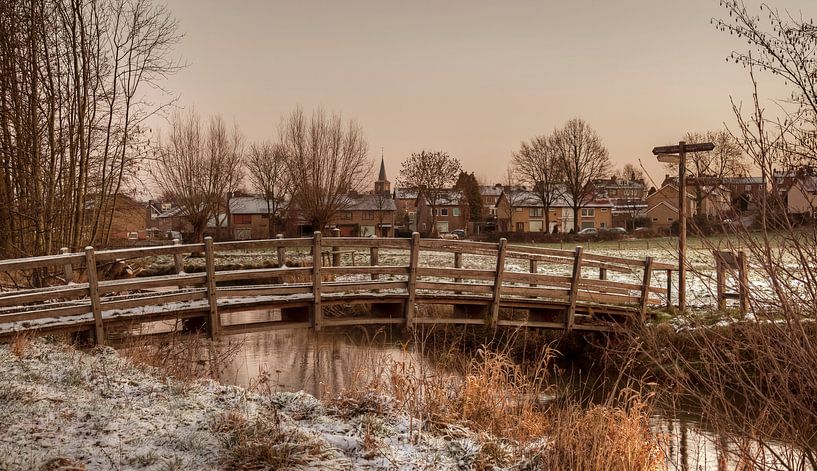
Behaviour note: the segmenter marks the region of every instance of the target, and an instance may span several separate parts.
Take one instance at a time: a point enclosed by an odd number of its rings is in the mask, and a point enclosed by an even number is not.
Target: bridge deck
[[[0,272],[35,270],[64,275],[65,285],[0,292],[0,340],[24,330],[44,333],[89,331],[100,344],[109,341],[108,333],[137,332],[142,324],[173,321],[206,327],[212,336],[285,328],[320,328],[346,325],[399,324],[409,328],[423,324],[462,324],[601,331],[619,330],[629,322],[643,321],[649,306],[665,303],[669,296],[668,288],[653,286],[653,271],[673,269],[659,262],[585,254],[580,246],[574,251],[510,245],[503,239],[499,244],[413,238],[407,239],[337,238],[323,240],[318,233],[312,238],[284,239],[196,244],[102,251],[87,248],[85,253],[0,261]],[[99,281],[100,266],[116,261],[171,255],[176,274]],[[263,256],[275,260],[280,267],[237,270],[215,270],[215,258],[227,251],[269,249]],[[275,318],[252,322],[239,321],[233,313],[259,309],[278,310]],[[184,256],[197,252],[205,252],[205,272],[184,273]],[[326,306],[370,304],[369,316],[346,316],[336,309],[328,313]],[[324,266],[320,256],[314,260],[305,251],[321,254],[323,247],[333,247],[333,266]],[[359,261],[368,255],[369,266],[344,266],[342,256],[351,250]],[[286,267],[287,254],[296,250],[307,266]],[[478,266],[463,267],[463,254],[483,260]],[[380,249],[390,250],[391,265],[380,265]],[[446,253],[453,257],[453,267],[442,266]],[[519,272],[519,260],[528,261],[529,271]],[[562,275],[540,268],[564,267]],[[448,310],[427,308],[434,305],[454,306]],[[606,279],[608,271],[617,275],[615,280]],[[494,269],[485,269],[485,259]]]

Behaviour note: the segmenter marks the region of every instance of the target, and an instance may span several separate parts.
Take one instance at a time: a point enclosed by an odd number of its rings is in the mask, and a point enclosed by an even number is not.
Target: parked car
[[[626,228],[620,227],[611,227],[606,229],[607,232],[619,234],[626,234],[627,232]]]
[[[461,229],[456,229],[450,232],[457,237],[457,240],[462,240],[466,238],[466,234],[465,230]]]
[[[581,235],[597,235],[598,231],[594,228],[586,228],[581,230],[576,234]]]

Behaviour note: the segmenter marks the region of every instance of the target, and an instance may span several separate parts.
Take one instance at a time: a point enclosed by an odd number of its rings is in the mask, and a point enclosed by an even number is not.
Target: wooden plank
[[[345,275],[371,274],[374,280],[376,280],[378,275],[408,275],[409,271],[409,266],[378,266],[374,267],[364,266],[344,266],[342,267],[326,267],[322,268],[322,272],[337,276]]]
[[[581,278],[581,270],[583,254],[583,248],[577,245],[576,249],[572,275],[572,281],[568,297],[568,306],[566,311],[564,327],[567,332],[571,332],[572,331],[575,320],[576,303],[578,298],[579,282]]]
[[[307,322],[296,322],[274,321],[266,321],[264,322],[258,322],[241,324],[225,325],[223,328],[223,333],[232,335],[274,330],[295,329],[307,329],[311,327],[311,323]]]
[[[414,232],[411,238],[411,245],[409,257],[409,273],[407,285],[407,300],[405,304],[405,317],[406,327],[410,329],[413,327],[413,322],[415,315],[415,306],[418,270],[419,254],[421,246],[420,233]]]
[[[215,255],[214,250],[214,245],[212,237],[206,237],[205,240],[206,283],[207,295],[209,310],[208,323],[208,329],[210,336],[214,339],[218,338],[221,325],[220,318],[218,311],[216,277],[215,264],[214,259]]]
[[[270,278],[282,276],[301,274],[305,275],[312,272],[311,267],[291,267],[277,268],[271,268],[249,269],[219,271],[214,274],[217,282],[244,280],[250,280],[262,278]]]
[[[89,294],[91,305],[91,310],[94,320],[94,336],[96,345],[105,345],[106,341],[104,325],[101,313],[100,297],[96,267],[96,261],[94,249],[90,246],[85,248],[86,266]]]
[[[0,260],[0,272],[8,272],[38,268],[57,266],[63,266],[67,264],[82,264],[85,260],[85,255],[81,253],[77,254],[53,255],[3,260]]]
[[[418,276],[422,276],[448,278],[473,279],[478,280],[494,280],[496,275],[494,271],[490,270],[472,269],[460,269],[444,267],[418,267],[416,271]]]
[[[324,325],[329,327],[336,326],[372,325],[391,324],[401,324],[405,321],[401,318],[381,318],[359,317],[354,317],[350,318],[325,320]]]
[[[122,259],[149,257],[164,255],[173,255],[177,253],[188,253],[201,252],[205,250],[204,244],[185,244],[181,245],[170,245],[122,249],[108,250],[100,251],[96,253],[96,257],[97,261],[108,261]]]
[[[153,296],[141,297],[102,302],[102,310],[119,310],[137,307],[158,306],[164,304],[174,302],[181,302],[202,300],[207,298],[207,292],[203,290],[178,293],[170,293]]]
[[[89,313],[91,309],[88,304],[84,303],[79,305],[66,305],[58,307],[51,307],[48,305],[43,305],[41,309],[18,312],[4,313],[0,315],[0,323],[8,323],[35,320],[46,318],[56,318],[80,315]]]
[[[312,252],[313,267],[312,268],[312,291],[313,295],[312,312],[312,317],[311,321],[313,327],[316,331],[320,331],[322,326],[323,316],[321,302],[321,293],[322,275],[321,271],[322,263],[322,233],[316,230],[313,235]]]
[[[501,238],[498,245],[498,252],[496,266],[496,275],[494,283],[493,301],[490,310],[490,324],[495,327],[499,317],[500,304],[505,268],[505,259],[507,247],[507,239]]]
[[[220,242],[214,243],[214,248],[220,252],[227,251],[249,250],[260,249],[295,248],[301,247],[306,248],[310,247],[312,243],[312,238],[296,238],[276,239],[264,239]]]
[[[420,248],[429,251],[456,253],[456,252],[480,255],[497,256],[497,244],[483,242],[463,241],[440,239],[422,239],[420,243]]]
[[[483,325],[487,322],[485,319],[473,318],[447,318],[425,317],[415,318],[415,323],[428,324],[454,324],[477,325]]]
[[[65,263],[63,267],[63,271],[66,284],[71,284],[74,280],[74,276],[73,265],[70,263]],[[60,249],[60,254],[64,256],[70,254],[69,250],[66,246]]]
[[[649,299],[649,295],[651,283],[653,266],[653,257],[647,256],[645,260],[641,292],[639,315],[639,319],[642,324],[646,321],[646,316]]]
[[[421,290],[450,291],[454,291],[458,293],[493,293],[494,289],[492,285],[486,284],[461,283],[453,282],[432,282],[418,281],[416,284],[416,289]]]
[[[323,293],[334,293],[350,291],[370,290],[393,289],[404,289],[408,286],[406,281],[366,281],[358,282],[345,281],[341,282],[330,282],[322,283],[321,289]]]
[[[225,287],[217,288],[220,298],[229,297],[245,297],[268,296],[280,296],[298,294],[312,294],[312,289],[311,283],[301,283],[303,284],[265,285],[242,287]]]
[[[74,284],[66,286],[43,288],[12,292],[11,294],[0,296],[0,307],[11,307],[36,302],[58,299],[69,299],[79,297],[84,297],[88,292],[89,288],[87,283],[81,284]]]
[[[548,285],[565,286],[569,286],[572,282],[572,277],[564,276],[541,274],[536,274],[516,272],[505,272],[504,281],[523,283]]]
[[[370,248],[374,247],[378,248],[397,249],[410,249],[410,239],[402,238],[380,238],[358,237],[334,237],[332,240],[334,246],[354,248]]]
[[[544,298],[559,299],[567,301],[570,291],[569,289],[560,289],[548,288],[540,285],[535,287],[525,286],[507,286],[503,287],[503,293],[507,295],[512,295],[536,298]]]
[[[642,300],[642,296],[635,296],[623,295],[608,293],[589,292],[585,291],[579,291],[577,294],[577,300],[582,301],[587,301],[596,303],[611,304],[619,304],[623,305],[625,304],[638,305]]]
[[[639,283],[622,282],[606,280],[582,279],[580,282],[580,287],[584,288],[605,289],[615,289],[627,291],[641,291],[643,285]]]
[[[151,277],[103,281],[99,283],[99,290],[101,294],[124,291],[129,291],[160,287],[183,286],[189,286],[202,285],[207,283],[207,273],[191,273],[180,275],[163,275]]]
[[[508,252],[506,258],[512,259],[533,260],[549,264],[572,265],[574,260],[572,256],[569,258],[546,255],[515,252]],[[603,268],[612,271],[622,273],[632,273],[632,268],[625,265],[617,265],[609,262],[593,261],[584,260],[583,266],[588,267]]]

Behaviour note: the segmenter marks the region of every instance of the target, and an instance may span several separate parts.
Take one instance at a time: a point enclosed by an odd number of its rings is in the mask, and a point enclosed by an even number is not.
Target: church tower
[[[387,179],[383,155],[381,154],[381,162],[378,179],[375,183],[375,187],[374,188],[375,194],[388,195],[390,194],[390,183]]]

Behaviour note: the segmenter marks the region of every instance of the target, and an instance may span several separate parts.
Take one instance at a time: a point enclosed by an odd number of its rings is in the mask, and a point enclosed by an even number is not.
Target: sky
[[[401,160],[422,149],[447,151],[486,184],[501,182],[512,154],[524,140],[550,132],[575,116],[585,119],[601,136],[615,167],[640,162],[657,184],[666,172],[650,153],[653,146],[675,144],[688,132],[735,126],[730,97],[750,106],[751,90],[747,70],[725,59],[732,50],[745,50],[747,43],[715,29],[710,20],[728,14],[715,0],[425,1],[352,0],[339,1],[171,0],[167,3],[185,36],[175,51],[187,65],[163,85],[177,94],[179,107],[192,108],[204,116],[219,114],[238,125],[248,141],[274,140],[280,119],[300,104],[307,111],[320,107],[356,121],[366,134],[373,163],[378,166],[382,148],[390,181],[397,180]],[[817,18],[817,3],[812,0],[772,0],[776,8]],[[761,75],[761,95],[776,99],[786,94],[783,85]],[[160,131],[167,124],[159,121],[151,124]]]

